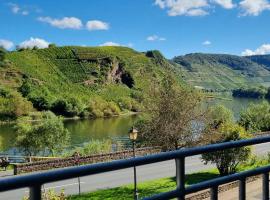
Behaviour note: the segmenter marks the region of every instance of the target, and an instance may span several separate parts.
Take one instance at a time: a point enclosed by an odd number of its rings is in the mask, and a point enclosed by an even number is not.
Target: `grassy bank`
[[[67,199],[72,200],[85,200],[89,199],[98,200],[104,199],[113,200],[128,200],[128,199],[132,200],[133,198],[133,185],[131,184],[129,185],[128,185],[111,189],[95,191],[96,192],[87,193],[80,196],[76,195],[75,196],[71,196]],[[164,179],[160,179],[146,182],[138,184],[139,195],[140,197],[141,198],[153,195],[159,193],[168,191],[173,190],[177,187],[176,186],[175,178],[162,178]],[[214,178],[218,176],[218,171],[216,170],[210,170],[208,171],[200,172],[187,175],[186,180],[187,178],[186,185],[190,185],[198,182]]]
[[[105,199],[108,200],[133,200],[133,184],[129,185],[123,186],[110,189],[103,190],[99,190],[94,192],[87,193],[80,195],[76,195],[68,197],[69,200],[88,200],[86,199],[101,200]],[[165,192],[176,189],[176,183],[175,178],[165,178],[137,184],[140,198],[147,197],[159,193]],[[215,178],[219,176],[218,170],[214,169],[210,169],[212,170],[203,171],[186,175],[186,185],[190,185],[207,180]],[[243,164],[238,167],[238,172],[252,169],[269,164],[269,158],[260,158],[252,157],[247,163]]]

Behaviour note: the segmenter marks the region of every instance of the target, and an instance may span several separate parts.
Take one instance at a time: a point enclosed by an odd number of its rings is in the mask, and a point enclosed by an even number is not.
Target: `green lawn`
[[[87,200],[85,199],[102,200],[104,199],[109,200],[132,200],[133,198],[133,184],[129,185],[105,190],[99,190],[94,192],[88,193],[79,196],[77,195],[71,196],[67,199],[72,200]],[[173,190],[176,188],[176,183],[175,178],[162,178],[164,179],[160,179],[146,182],[138,184],[138,189],[140,198],[146,197],[159,193],[168,191]],[[202,181],[214,178],[218,176],[220,176],[219,175],[217,170],[210,170],[208,171],[200,172],[187,175],[186,180],[186,184],[189,185]]]
[[[105,200],[103,199],[110,200],[133,200],[133,184],[129,185],[123,186],[111,189],[101,190],[80,195],[69,196],[68,199],[71,200],[85,200],[89,199],[94,200]],[[152,196],[152,195],[176,189],[176,183],[175,178],[162,178],[164,179],[159,179],[151,181],[140,183],[138,185],[139,196],[140,198]],[[215,178],[219,176],[218,169],[210,169],[212,170],[203,171],[186,175],[186,185],[190,185],[207,180]],[[262,158],[252,157],[247,163],[243,164],[238,167],[238,171],[243,171],[248,170],[267,165],[269,164],[269,158]]]

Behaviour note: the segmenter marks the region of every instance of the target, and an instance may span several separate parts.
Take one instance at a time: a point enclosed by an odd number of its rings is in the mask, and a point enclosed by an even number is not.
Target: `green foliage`
[[[64,125],[61,118],[57,117],[51,112],[43,112],[40,117],[40,121],[33,123],[29,122],[29,118],[22,118],[17,121],[16,128],[17,135],[16,142],[16,146],[24,151],[28,155],[35,155],[41,152],[45,152],[48,149],[53,156],[55,152],[61,151],[68,143],[70,138],[68,130],[64,128]]]
[[[67,199],[65,194],[63,189],[60,194],[58,194],[53,190],[51,189],[47,191],[42,193],[42,199],[49,200],[65,200]],[[29,196],[26,196],[22,199],[25,200],[30,200]]]
[[[267,93],[266,88],[262,87],[258,87],[256,88],[244,88],[236,89],[232,91],[232,96],[235,97],[253,98],[265,98]]]
[[[68,117],[79,116],[88,117],[86,116],[97,117],[117,115],[121,112],[131,111],[138,111],[144,98],[143,94],[148,91],[151,82],[161,80],[168,71],[172,69],[170,63],[160,54],[158,57],[164,61],[158,64],[154,58],[147,57],[144,53],[140,53],[125,47],[82,47],[72,46],[60,47],[50,46],[49,48],[43,49],[6,52],[6,58],[10,63],[8,74],[13,72],[17,76],[11,76],[8,81],[0,78],[0,84],[5,84],[5,88],[15,92],[20,92],[27,100],[31,102],[37,110],[51,110],[58,114]],[[127,104],[122,108],[119,103]],[[96,99],[102,103],[97,102],[91,103]],[[76,102],[70,99],[76,97]],[[90,105],[95,103],[97,108]],[[167,66],[165,70],[164,64]],[[118,107],[121,107],[120,111]]]
[[[87,156],[95,154],[106,153],[110,153],[112,149],[112,145],[111,140],[92,140],[86,144],[82,147],[79,147],[69,152],[66,156],[70,156],[74,155],[75,152],[79,153],[82,156]]]
[[[246,130],[251,131],[269,131],[270,129],[270,106],[268,102],[266,101],[261,102],[263,103],[257,104],[252,104],[245,110],[240,113],[240,115],[239,124],[243,126]]]
[[[203,160],[205,164],[209,163],[215,164],[221,175],[226,175],[230,174],[235,173],[239,164],[240,163],[245,161],[249,158],[251,151],[250,147],[242,147],[240,148],[236,148],[225,150],[210,153],[204,154],[202,156],[202,160]],[[246,139],[250,137],[250,135],[245,132],[244,128],[243,128],[238,125],[231,123],[224,123],[219,127],[216,134],[217,134],[216,138],[209,142],[212,144],[239,140]]]
[[[56,46],[56,44],[52,43],[50,44],[49,44],[48,48],[55,48]]]
[[[79,116],[83,109],[83,105],[81,104],[79,100],[72,98],[64,101],[63,99],[57,100],[52,104],[51,109],[55,114],[64,116],[69,117]]]
[[[232,123],[234,120],[233,112],[229,109],[227,108],[223,105],[217,105],[210,107],[207,112],[209,120],[208,122],[210,126],[210,128],[214,129],[218,129],[220,126],[221,125],[227,123]]]
[[[14,120],[21,116],[23,116],[29,114],[33,109],[32,104],[25,99],[19,94],[15,92],[11,92],[7,90],[3,89],[1,90],[0,101],[0,120]]]
[[[6,50],[4,48],[0,47],[0,62],[3,62],[4,61],[6,57],[5,58],[6,54]]]
[[[146,109],[145,111],[150,115],[150,119],[146,121],[142,124],[140,128],[141,136],[142,140],[149,146],[161,146],[165,150],[171,150],[180,148],[185,147],[193,143],[193,133],[194,129],[193,122],[203,120],[201,113],[199,108],[201,99],[199,94],[193,91],[188,90],[187,88],[179,87],[171,76],[168,76],[163,79],[161,87],[155,87],[151,89],[150,95],[147,100],[148,100],[145,104]]]
[[[229,91],[237,88],[246,87],[256,87],[262,84],[267,84],[268,80],[270,76],[270,72],[262,66],[254,62],[247,58],[238,56],[222,54],[208,54],[195,53],[182,56],[175,57],[172,61],[178,64],[177,67],[181,70],[182,78],[186,81],[194,86],[198,86],[203,88],[209,91]]]
[[[107,102],[101,99],[95,99],[93,100],[92,100],[87,108],[88,113],[89,111],[89,116],[96,118],[105,117],[109,117],[113,116],[118,115],[120,114],[120,110],[117,104],[113,102]]]

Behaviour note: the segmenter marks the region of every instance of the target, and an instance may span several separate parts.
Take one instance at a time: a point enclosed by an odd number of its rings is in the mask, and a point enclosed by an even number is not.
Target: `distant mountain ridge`
[[[246,58],[251,60],[252,61],[264,66],[266,69],[270,70],[270,54],[266,55],[258,55],[250,56],[246,56]]]
[[[181,69],[182,74],[182,78],[187,82],[194,86],[212,90],[231,90],[236,88],[262,85],[266,86],[270,86],[270,56],[259,56],[243,57],[234,55],[222,54],[213,54],[194,53],[175,57],[171,60]]]

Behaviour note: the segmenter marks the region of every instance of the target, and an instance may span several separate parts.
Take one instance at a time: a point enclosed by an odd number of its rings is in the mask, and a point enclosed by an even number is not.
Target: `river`
[[[64,123],[66,128],[70,131],[71,135],[71,146],[79,146],[92,140],[93,139],[102,139],[118,137],[128,137],[128,132],[131,127],[138,118],[135,114],[130,116],[124,116],[116,117],[105,119],[98,119],[92,120],[88,119],[80,120],[65,120]],[[231,109],[234,113],[236,120],[238,119],[240,114],[241,110],[245,109],[250,103],[258,103],[263,100],[250,99],[242,98],[229,98],[232,100],[226,99],[209,99],[207,102],[208,105],[218,104],[222,104]],[[3,125],[0,125],[0,153],[16,154],[16,150],[14,147],[15,136],[14,125],[7,124]]]

